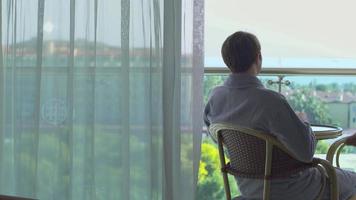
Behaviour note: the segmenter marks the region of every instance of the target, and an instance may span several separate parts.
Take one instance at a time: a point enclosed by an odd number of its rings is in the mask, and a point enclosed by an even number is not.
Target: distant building
[[[312,92],[312,95],[318,98],[327,105],[332,121],[342,128],[356,128],[356,95],[350,92],[332,92],[320,91],[316,90]],[[286,96],[292,95],[295,91],[289,89],[282,92]]]
[[[356,96],[350,92],[332,92],[316,91],[315,90],[314,95],[321,99],[328,107],[329,108],[329,112],[333,120],[334,121],[338,123],[338,125],[344,128],[356,128]]]

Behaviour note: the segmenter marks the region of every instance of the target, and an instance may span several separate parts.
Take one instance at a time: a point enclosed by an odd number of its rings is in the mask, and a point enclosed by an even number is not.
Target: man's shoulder
[[[277,108],[280,109],[284,108],[287,103],[288,105],[288,103],[285,97],[281,94],[275,91],[269,89],[263,88],[259,88],[257,89],[258,91],[256,97],[260,103],[261,103],[270,109],[276,110]],[[269,110],[270,113],[271,110]]]
[[[275,91],[263,87],[259,87],[257,88],[253,88],[253,94],[260,97],[264,99],[267,98],[272,100],[276,100],[280,99],[281,100],[285,100],[285,97],[281,94]],[[217,95],[220,96],[223,94],[228,94],[234,91],[235,90],[230,90],[232,89],[223,85],[221,85],[212,89],[211,94],[210,92],[210,97]]]
[[[257,92],[255,92],[261,96],[261,98],[267,98],[271,100],[280,100],[284,101],[285,99],[285,97],[281,94],[275,91],[265,88],[256,88]]]
[[[223,85],[221,85],[214,87],[211,91],[211,95],[213,95],[217,93],[226,92],[228,91],[228,88],[227,87]]]
[[[215,87],[210,91],[209,96],[209,100],[210,100],[217,97],[221,98],[225,96],[227,96],[232,92],[227,87],[223,85],[220,85]]]

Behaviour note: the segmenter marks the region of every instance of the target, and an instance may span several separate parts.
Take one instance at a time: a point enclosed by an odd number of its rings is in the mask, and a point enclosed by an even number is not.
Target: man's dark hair
[[[238,31],[228,37],[223,43],[221,51],[223,59],[225,63],[231,71],[235,73],[242,72],[246,72],[256,60],[256,59],[259,54],[261,49],[260,44],[256,36],[248,32]]]

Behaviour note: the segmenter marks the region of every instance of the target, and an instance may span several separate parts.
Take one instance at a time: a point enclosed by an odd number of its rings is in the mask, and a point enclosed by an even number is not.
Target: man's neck
[[[243,72],[231,72],[234,74],[248,75],[252,76],[256,76],[258,75],[260,71],[257,65],[255,65],[255,64],[251,66],[247,71]]]
[[[244,73],[248,73],[246,74],[253,76],[257,76],[259,74],[259,70],[256,64],[254,64],[248,69],[249,70]]]

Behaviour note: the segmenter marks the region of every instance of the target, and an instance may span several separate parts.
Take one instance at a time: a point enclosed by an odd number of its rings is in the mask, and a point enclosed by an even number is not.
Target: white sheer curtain
[[[60,0],[2,0],[0,4],[1,27],[0,78],[0,193],[46,199],[81,200],[140,199],[194,199],[200,152],[202,100],[203,52],[202,18],[203,0]]]

